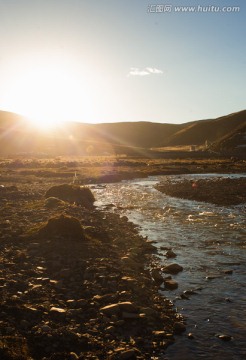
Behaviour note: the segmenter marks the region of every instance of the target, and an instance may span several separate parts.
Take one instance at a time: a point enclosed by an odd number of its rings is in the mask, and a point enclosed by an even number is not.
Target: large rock
[[[164,273],[175,274],[179,273],[179,272],[183,271],[183,267],[180,265],[175,263],[171,263],[173,264],[170,264],[164,267],[162,270]]]
[[[64,201],[66,201],[70,203],[74,203],[88,207],[88,206],[92,206],[95,200],[95,199],[91,191],[88,187],[82,187],[75,185],[63,184],[61,185],[53,186],[46,192],[45,197],[47,198],[51,197],[55,197]]]

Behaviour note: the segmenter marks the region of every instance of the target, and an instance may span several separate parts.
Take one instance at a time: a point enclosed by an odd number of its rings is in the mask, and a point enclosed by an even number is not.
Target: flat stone
[[[166,331],[161,330],[159,331],[152,331],[152,334],[156,337],[164,337],[166,333],[164,332]]]
[[[119,314],[120,312],[120,307],[117,302],[117,304],[113,304],[105,306],[101,308],[100,307],[100,311],[106,315],[110,316]]]
[[[136,282],[136,279],[133,278],[128,276],[123,276],[122,279],[123,281],[130,282]]]
[[[70,307],[75,307],[77,303],[77,301],[72,299],[70,299],[66,301],[67,305]]]
[[[218,336],[219,339],[224,341],[227,342],[231,340],[233,338],[229,335],[222,334]]]
[[[106,331],[106,332],[110,333],[114,333],[116,329],[115,326],[110,326],[105,329]]]
[[[137,307],[132,303],[130,302],[121,302],[117,303],[105,306],[100,309],[100,311],[109,316],[116,315],[123,312],[130,313],[137,313],[138,311]]]
[[[65,313],[67,311],[64,309],[55,307],[51,307],[50,311],[53,312],[61,313]]]
[[[110,294],[98,295],[94,295],[92,299],[92,300],[100,303],[101,302],[109,302],[116,299],[116,295],[112,293],[108,293]]]

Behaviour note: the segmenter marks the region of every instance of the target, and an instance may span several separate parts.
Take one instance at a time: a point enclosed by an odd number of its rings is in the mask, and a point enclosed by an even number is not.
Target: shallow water
[[[139,230],[142,235],[156,241],[161,263],[166,264],[176,262],[183,266],[184,271],[172,277],[179,283],[178,289],[173,291],[166,291],[162,293],[173,301],[178,311],[184,315],[186,319],[187,331],[185,335],[176,337],[176,342],[167,350],[166,359],[184,360],[189,359],[237,360],[246,359],[246,348],[245,344],[246,332],[246,235],[245,206],[238,206],[222,207],[210,204],[169,197],[155,189],[154,185],[160,181],[168,178],[172,181],[177,181],[183,178],[196,178],[200,175],[185,175],[183,176],[159,176],[137,181],[126,181],[115,184],[108,184],[103,188],[93,189],[97,200],[96,206],[103,207],[109,204],[115,204],[109,210],[128,217],[130,221],[139,225]],[[164,250],[159,249],[163,246],[170,247],[178,256],[174,259],[166,259]],[[181,299],[180,296],[184,290],[194,290],[196,294],[188,295],[189,299]],[[217,335],[225,334],[232,337],[231,341],[225,342],[218,338]],[[188,339],[187,333],[193,333],[194,339]],[[225,274],[229,269],[233,274]]]

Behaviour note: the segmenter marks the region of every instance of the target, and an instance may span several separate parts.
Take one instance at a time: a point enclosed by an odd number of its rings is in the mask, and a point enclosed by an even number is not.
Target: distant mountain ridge
[[[192,144],[199,145],[204,144],[205,141],[213,142],[218,141],[232,132],[237,130],[240,126],[246,123],[246,110],[234,113],[214,119],[203,120],[187,123],[187,126],[183,129],[177,132],[170,137],[167,144],[172,146],[179,145],[185,145]]]
[[[236,140],[238,132],[245,133],[246,119],[246,110],[244,110],[214,119],[200,120],[181,124],[177,124],[146,122],[121,122],[111,123],[89,124],[74,122],[69,122],[65,123],[63,128],[58,128],[54,131],[47,133],[42,133],[30,125],[24,117],[16,114],[4,111],[0,111],[0,136],[1,142],[0,149],[0,153],[4,154],[20,152],[33,152],[40,151],[52,153],[70,153],[77,152],[82,154],[87,153],[90,146],[90,153],[110,152],[117,147],[117,152],[123,151],[127,148],[158,148],[168,146],[190,145],[217,144],[213,149],[227,149],[227,142],[232,137]],[[242,143],[238,149],[243,149],[244,145],[244,135],[241,135]],[[232,152],[232,140],[230,140],[230,149]],[[234,148],[237,146],[234,139]],[[223,141],[223,146],[218,145]]]

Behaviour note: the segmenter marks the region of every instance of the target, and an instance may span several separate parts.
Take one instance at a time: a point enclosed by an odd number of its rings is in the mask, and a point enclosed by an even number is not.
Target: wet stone
[[[221,340],[226,342],[231,341],[232,337],[230,335],[222,334],[217,336],[220,340]]]
[[[171,263],[173,264],[170,264],[164,267],[162,270],[164,273],[175,274],[179,273],[179,272],[183,271],[183,267],[180,265],[175,263]]]
[[[174,325],[174,334],[178,335],[181,334],[186,331],[186,328],[184,324],[180,322],[176,322]]]
[[[190,300],[190,299],[186,294],[182,293],[180,296],[181,299],[186,300]]]
[[[178,288],[178,284],[175,280],[171,279],[170,280],[166,280],[164,281],[165,285],[166,288],[170,290],[173,290]]]
[[[193,290],[186,290],[182,292],[184,293],[182,294],[188,295],[186,296],[198,294]]]
[[[230,274],[228,275],[233,274],[233,270],[229,269],[227,270],[222,271],[225,273],[223,274]]]
[[[167,258],[175,258],[177,256],[176,253],[173,252],[173,250],[168,250],[165,255]]]

